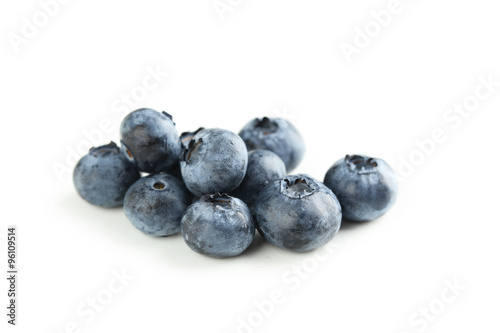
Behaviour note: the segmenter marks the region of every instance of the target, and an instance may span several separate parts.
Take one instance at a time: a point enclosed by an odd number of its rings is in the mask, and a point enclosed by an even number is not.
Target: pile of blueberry
[[[334,164],[327,172],[323,183],[305,174],[287,175],[300,163],[305,151],[304,141],[295,127],[285,119],[267,117],[252,120],[237,134],[220,128],[202,129],[178,135],[171,114],[144,108],[132,112],[124,118],[120,126],[121,142],[120,148],[113,142],[93,149],[76,164],[73,176],[74,184],[79,195],[89,203],[104,207],[123,206],[126,215],[134,227],[151,236],[169,236],[180,232],[188,246],[196,252],[218,258],[236,256],[246,250],[253,241],[256,228],[267,241],[282,248],[300,252],[311,251],[328,243],[338,232],[342,218],[352,221],[369,221],[381,216],[394,204],[397,194],[397,182],[395,174],[388,164],[381,159],[358,155],[348,155]]]

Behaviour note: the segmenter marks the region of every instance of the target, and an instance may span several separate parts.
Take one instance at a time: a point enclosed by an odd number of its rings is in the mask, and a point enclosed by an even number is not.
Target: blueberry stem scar
[[[165,184],[161,182],[156,182],[153,184],[153,188],[158,189],[156,190],[161,190],[165,188]]]
[[[201,201],[206,202],[217,204],[220,204],[227,205],[231,204],[232,200],[230,196],[224,193],[223,194],[219,193],[215,193],[217,194],[212,194],[204,195],[201,199]]]
[[[263,130],[264,131],[263,134],[266,135],[276,132],[278,129],[278,124],[267,117],[265,117],[260,120],[258,120],[255,127],[257,127]]]
[[[359,174],[369,174],[377,172],[378,168],[378,164],[374,158],[369,158],[365,156],[357,155],[346,155],[344,160],[346,164],[352,172]]]
[[[314,184],[308,183],[306,179],[298,178],[294,181],[290,181],[288,178],[284,178],[281,182],[281,193],[291,198],[300,199],[307,196],[311,195],[318,190]]]
[[[185,152],[185,162],[188,163],[189,163],[192,153],[198,151],[199,148],[203,141],[204,140],[200,139],[196,142],[193,140],[191,140],[188,148]]]

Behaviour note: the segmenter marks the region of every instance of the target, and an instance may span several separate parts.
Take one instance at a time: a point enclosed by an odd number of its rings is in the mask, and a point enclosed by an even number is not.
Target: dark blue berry
[[[307,175],[300,174],[288,176],[272,182],[264,188],[255,204],[254,213],[257,228],[264,238],[273,244],[282,248],[300,252],[310,251],[318,248],[329,242],[337,233],[341,225],[342,213],[340,205],[337,199],[330,189],[315,179]]]
[[[124,210],[127,217],[133,225],[147,235],[156,236],[168,236],[179,232],[182,215],[191,202],[191,195],[182,182],[182,181],[169,174],[154,174],[142,178],[134,183],[127,192],[124,202]]]
[[[347,155],[345,158],[338,161],[329,169],[325,176],[324,183],[334,192],[341,204],[344,218],[353,221],[368,221],[376,219],[387,212],[396,201],[397,193],[397,176],[391,168],[384,160],[361,155]]]
[[[178,134],[171,116],[165,112],[161,113],[152,109],[144,108],[132,112],[123,119],[120,129],[121,135],[121,143],[124,154],[129,160],[136,164],[138,169],[143,172],[152,173],[166,172],[178,162],[181,151],[181,145]]]
[[[90,149],[89,153],[80,159],[75,168],[73,174],[73,179],[74,185],[79,195],[88,202],[94,205],[105,207],[114,207],[121,206],[125,195],[130,186],[140,177],[139,171],[135,169],[133,164],[126,159],[121,152],[119,147],[112,141],[110,144]]]
[[[187,209],[182,219],[181,230],[183,236],[186,243],[193,251],[213,257],[218,258],[232,257],[240,254],[246,250],[252,242],[255,232],[255,228],[253,220],[248,207],[239,199],[231,197],[225,194],[214,194],[212,195],[204,195]]]
[[[279,156],[284,162],[288,172],[292,171],[301,161],[305,153],[305,144],[300,134],[294,126],[287,120],[280,118],[271,118],[265,117],[255,119],[246,124],[239,134],[247,146],[248,150],[259,149],[270,150]]]

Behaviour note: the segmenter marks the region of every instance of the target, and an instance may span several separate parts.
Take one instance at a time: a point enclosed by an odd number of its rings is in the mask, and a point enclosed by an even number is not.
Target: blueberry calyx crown
[[[200,199],[201,202],[213,203],[215,205],[223,205],[221,206],[231,205],[232,201],[232,197],[225,193],[221,193],[217,192],[219,193],[209,194],[203,195]]]
[[[97,157],[98,156],[104,156],[110,153],[114,153],[115,154],[119,152],[120,150],[118,146],[117,146],[115,142],[112,141],[108,144],[97,147],[93,147],[89,150],[89,154],[90,154]]]
[[[318,190],[317,185],[309,181],[306,177],[298,176],[289,176],[284,178],[280,181],[280,192],[285,195],[291,198],[300,199],[309,196],[313,194]]]
[[[134,162],[134,157],[130,150],[129,149],[124,143],[122,140],[121,143],[122,150],[125,156],[129,161]]]
[[[201,127],[196,130],[192,132],[183,132],[180,136],[181,142],[183,143],[187,143],[199,132],[205,128],[203,127]]]
[[[184,149],[183,153],[181,155],[181,161],[183,161],[187,163],[189,163],[192,155],[197,153],[199,149],[202,145],[203,143],[203,139],[201,138],[197,140],[194,139],[194,136],[189,143],[188,147]]]
[[[174,121],[173,123],[173,118],[171,114],[167,113],[166,111],[162,111],[162,114],[166,116],[171,120],[174,125],[176,125]]]
[[[155,181],[157,182],[154,182],[154,184],[152,184],[153,189],[158,190],[163,190],[167,187],[166,186],[163,182],[159,181]]]
[[[254,127],[259,129],[262,133],[264,135],[268,135],[268,134],[276,132],[278,130],[279,126],[275,121],[267,117],[260,118],[262,119],[257,118],[255,119],[255,123]]]
[[[348,166],[350,170],[359,174],[366,174],[375,173],[378,168],[378,164],[377,159],[365,156],[359,155],[346,155],[345,160],[346,165]]]

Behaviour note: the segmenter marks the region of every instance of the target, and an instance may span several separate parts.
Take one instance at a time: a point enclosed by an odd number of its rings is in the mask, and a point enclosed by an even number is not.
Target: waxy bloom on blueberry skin
[[[261,149],[269,150],[275,153],[282,159],[288,172],[292,171],[301,161],[305,153],[305,144],[298,130],[287,120],[280,118],[271,118],[265,117],[260,119],[256,118],[245,125],[239,134],[247,146],[248,150]]]
[[[250,211],[244,202],[239,199],[223,194],[218,193],[216,194],[208,194],[203,196],[189,207],[184,214],[181,225],[181,232],[186,243],[193,251],[213,257],[218,258],[232,257],[240,254],[246,250],[252,242],[255,232],[255,226]]]
[[[136,164],[138,169],[143,172],[150,173],[168,172],[178,161],[181,150],[181,143],[171,115],[165,112],[161,113],[155,110],[146,108],[142,108],[134,111],[127,115],[123,120],[120,127],[122,149],[126,157],[131,161]]]
[[[194,194],[199,197],[205,194],[218,193],[227,193],[238,187],[244,178],[247,169],[248,157],[248,152],[244,143],[238,135],[230,131],[216,128],[202,130],[193,136],[188,146],[182,154],[180,163],[182,176],[187,188]]]
[[[248,155],[248,162],[247,171],[245,177],[240,185],[231,195],[242,199],[249,207],[251,211],[253,211],[253,207],[260,193],[266,185],[272,181],[282,178],[286,175],[286,169],[282,160],[273,152],[261,149],[250,151]]]
[[[182,215],[192,201],[192,195],[185,187],[182,181],[171,175],[167,174],[154,174],[142,178],[135,182],[126,193],[124,204],[124,210],[127,217],[134,227],[151,236],[167,236],[175,234],[179,232]]]
[[[330,189],[317,180],[307,175],[300,174],[287,176],[268,184],[260,194],[255,204],[254,215],[257,228],[264,238],[271,243],[282,248],[299,252],[304,252],[314,250],[328,243],[337,233],[341,225],[342,213],[341,207],[337,199]]]
[[[89,153],[81,158],[75,167],[73,174],[73,179],[74,185],[79,195],[88,202],[94,205],[105,207],[114,207],[121,206],[126,193],[129,188],[140,176],[139,171],[135,169],[133,164],[128,161],[122,154],[119,147],[113,142],[109,144],[90,149]]]
[[[374,220],[384,214],[392,207],[396,200],[398,187],[396,174],[384,160],[361,155],[347,155],[345,158],[338,161],[329,169],[325,176],[324,182],[336,195],[343,209],[343,215],[345,219],[358,222]]]

